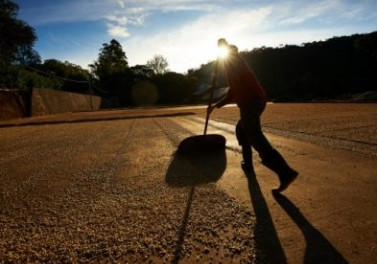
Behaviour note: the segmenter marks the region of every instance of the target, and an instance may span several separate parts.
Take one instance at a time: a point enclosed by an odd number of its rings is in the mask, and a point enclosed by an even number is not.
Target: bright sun
[[[228,55],[229,51],[227,47],[225,46],[221,46],[219,47],[218,48],[218,57],[221,59],[225,59]]]

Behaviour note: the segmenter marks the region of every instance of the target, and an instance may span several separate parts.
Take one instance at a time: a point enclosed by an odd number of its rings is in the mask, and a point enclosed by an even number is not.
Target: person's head
[[[228,43],[225,38],[222,38],[218,39],[217,45],[220,47],[221,46],[228,46]]]
[[[227,56],[223,62],[225,64],[223,64],[226,68],[228,70],[237,70],[237,64],[238,66],[241,61],[240,60],[240,56],[238,53],[238,47],[232,44],[227,44],[227,47],[228,51]]]

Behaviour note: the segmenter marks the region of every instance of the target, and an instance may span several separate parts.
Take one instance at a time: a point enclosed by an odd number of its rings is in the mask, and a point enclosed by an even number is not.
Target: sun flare
[[[218,47],[218,56],[220,59],[224,59],[228,56],[229,50],[226,46],[222,46]]]

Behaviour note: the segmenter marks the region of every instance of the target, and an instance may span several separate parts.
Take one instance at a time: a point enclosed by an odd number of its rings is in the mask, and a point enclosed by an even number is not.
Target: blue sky
[[[274,47],[287,44],[300,44],[313,41],[324,40],[332,37],[377,31],[377,0],[284,0],[116,0],[14,0],[20,6],[19,18],[25,21],[35,29],[38,37],[35,47],[44,60],[54,58],[80,65],[84,68],[98,58],[99,49],[113,38],[120,42],[128,58],[130,66],[144,64],[155,55],[162,55],[169,61],[169,70],[184,73],[191,68],[198,68],[200,65],[216,58],[216,43],[218,38],[225,37],[229,42],[237,45],[241,51],[263,46]]]

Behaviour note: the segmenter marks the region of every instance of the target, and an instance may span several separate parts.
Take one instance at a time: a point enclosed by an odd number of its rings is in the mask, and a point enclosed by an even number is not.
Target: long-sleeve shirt
[[[232,56],[228,58],[228,60],[225,64],[225,69],[229,86],[228,96],[234,100],[237,104],[239,106],[244,103],[248,103],[252,100],[266,99],[266,94],[262,87],[258,81],[253,71],[242,57],[237,54]]]

